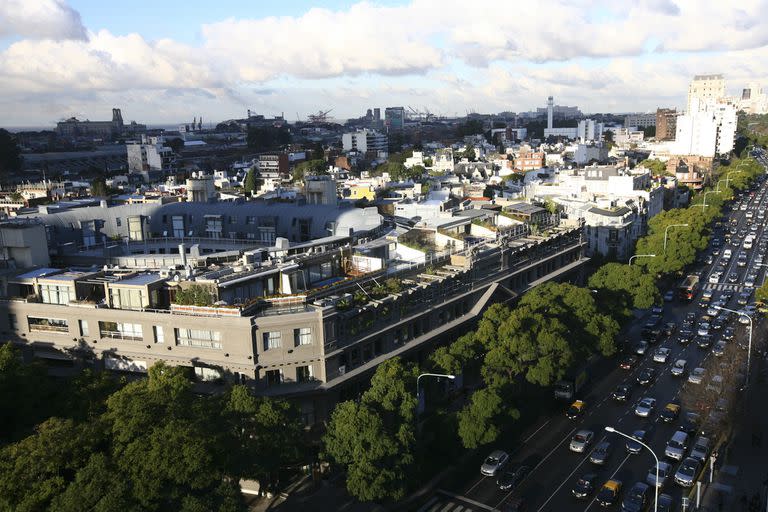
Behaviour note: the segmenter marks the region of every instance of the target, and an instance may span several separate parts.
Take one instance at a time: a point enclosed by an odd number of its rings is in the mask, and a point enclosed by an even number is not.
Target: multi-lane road
[[[526,465],[532,468],[527,477],[512,491],[501,491],[493,477],[477,476],[460,486],[437,493],[421,510],[428,512],[462,512],[503,509],[505,504],[523,498],[527,510],[542,512],[597,510],[601,508],[594,500],[595,493],[583,500],[576,500],[570,493],[577,479],[585,473],[597,473],[596,488],[612,477],[623,482],[625,492],[637,481],[645,482],[647,474],[655,465],[653,457],[645,449],[638,454],[627,454],[625,439],[604,430],[607,425],[629,434],[636,430],[651,431],[647,443],[659,457],[663,457],[666,443],[678,428],[680,419],[667,424],[659,419],[659,413],[667,403],[679,400],[691,385],[683,378],[671,376],[670,368],[677,359],[686,359],[689,369],[696,367],[716,368],[720,361],[732,359],[729,355],[738,350],[738,342],[746,341],[747,329],[733,318],[729,324],[736,328],[736,337],[727,347],[726,358],[716,358],[710,349],[701,349],[693,342],[684,345],[678,342],[677,332],[654,345],[635,367],[628,371],[616,368],[598,382],[593,382],[582,397],[587,403],[586,411],[575,420],[566,419],[564,412],[569,404],[563,404],[563,415],[541,420],[517,446],[493,446],[488,449],[502,449],[510,453],[511,465]],[[728,263],[724,261],[722,248],[710,264],[700,266],[702,284],[693,302],[687,303],[676,300],[664,306],[663,322],[675,322],[679,327],[688,312],[695,312],[697,320],[706,313],[698,304],[703,290],[713,290],[713,301],[726,291],[734,295],[724,306],[738,311],[737,296],[745,289],[743,282],[748,273],[757,272],[756,286],[763,282],[765,267],[755,266],[755,257],[764,250],[763,240],[768,240],[768,230],[763,234],[763,219],[756,218],[760,208],[768,207],[768,183],[763,183],[751,199],[746,193],[741,200],[747,204],[747,211],[734,207],[715,234],[734,254]],[[745,214],[752,211],[752,222],[757,225],[756,240],[753,249],[747,251],[749,262],[744,268],[737,265],[737,254],[743,249],[725,241],[725,235],[734,224],[737,232],[751,228]],[[595,440],[584,453],[573,453],[568,447],[575,432],[582,429],[595,432]],[[589,461],[591,451],[602,440],[611,441],[613,449],[605,464],[598,466]],[[651,397],[657,400],[656,410],[647,419],[634,415],[634,405],[641,397]],[[679,510],[681,498],[689,492],[673,483],[671,475],[662,491],[675,499],[675,510]],[[620,384],[630,384],[634,390],[628,402],[617,402],[611,398],[611,392]],[[639,338],[644,319],[639,319],[627,332],[623,342],[627,347]],[[636,383],[637,375],[646,367],[656,368],[656,377],[647,387]],[[654,363],[652,357],[654,350],[665,346],[672,351],[665,363]],[[723,279],[717,283],[709,283],[710,276],[721,263],[725,265]],[[726,283],[726,276],[736,272],[740,279],[735,283]],[[712,331],[715,342],[724,330]],[[673,474],[679,464],[671,460]]]

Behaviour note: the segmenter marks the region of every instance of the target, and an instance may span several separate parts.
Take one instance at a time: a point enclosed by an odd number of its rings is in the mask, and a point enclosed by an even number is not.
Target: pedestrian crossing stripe
[[[723,291],[740,291],[744,288],[743,285],[731,284],[714,284],[706,283],[703,288],[704,290]]]

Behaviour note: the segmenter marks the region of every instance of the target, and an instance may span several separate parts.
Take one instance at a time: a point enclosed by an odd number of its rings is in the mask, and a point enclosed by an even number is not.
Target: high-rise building
[[[676,118],[675,154],[682,155],[694,155],[711,158],[719,154],[727,154],[734,148],[737,115],[735,106],[727,103],[716,103],[706,102],[702,104],[695,96],[691,103],[691,111]]]
[[[577,136],[582,144],[592,141],[601,141],[603,136],[604,127],[603,123],[598,123],[591,119],[587,119],[579,121],[577,129]]]
[[[639,113],[637,114],[632,114],[625,116],[624,123],[624,128],[646,128],[651,126],[655,126],[656,122],[656,113]]]
[[[355,132],[346,133],[342,135],[342,144],[344,152],[357,151],[364,154],[371,153],[388,152],[388,136],[373,130],[363,129]]]
[[[385,124],[388,130],[402,130],[404,127],[405,115],[405,111],[404,107],[387,107],[385,110]]]
[[[691,113],[694,108],[705,108],[707,103],[715,103],[725,98],[725,81],[722,74],[714,74],[712,75],[696,75],[689,85],[688,92],[686,113]],[[699,101],[695,104],[692,102],[695,98]]]
[[[549,95],[547,103],[547,127],[549,130],[553,129],[553,116],[554,104],[553,97]]]
[[[665,141],[674,140],[676,132],[677,113],[676,109],[658,108],[656,114],[656,133],[655,138],[659,141]]]

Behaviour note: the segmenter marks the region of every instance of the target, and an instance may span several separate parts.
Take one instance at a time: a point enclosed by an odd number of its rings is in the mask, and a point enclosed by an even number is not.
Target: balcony
[[[35,324],[30,324],[29,329],[32,332],[55,332],[66,333],[70,331],[67,325],[57,325]]]
[[[118,339],[126,341],[143,341],[143,335],[132,334],[128,334],[118,331],[114,331],[100,330],[100,337],[105,338]]]

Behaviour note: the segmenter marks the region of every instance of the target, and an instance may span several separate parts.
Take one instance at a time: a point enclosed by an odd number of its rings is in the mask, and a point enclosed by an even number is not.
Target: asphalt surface
[[[591,383],[579,397],[588,403],[585,412],[575,420],[568,420],[564,414],[570,403],[562,403],[563,415],[542,420],[519,446],[490,446],[488,450],[501,449],[511,454],[511,465],[527,465],[533,469],[517,488],[508,492],[500,490],[494,477],[485,477],[479,474],[458,488],[438,492],[421,510],[428,512],[468,512],[474,510],[499,510],[506,503],[522,497],[525,501],[527,510],[542,512],[597,510],[601,508],[593,498],[604,482],[612,478],[622,481],[625,492],[637,481],[645,482],[648,474],[655,466],[655,460],[647,450],[631,455],[625,450],[626,438],[603,430],[607,425],[628,434],[639,429],[651,431],[647,442],[662,461],[666,444],[680,424],[680,419],[667,424],[660,420],[659,413],[667,403],[679,400],[692,384],[687,383],[687,379],[672,376],[669,370],[677,359],[686,359],[689,371],[696,367],[715,367],[717,362],[732,360],[738,351],[744,352],[738,345],[747,343],[747,328],[737,322],[735,316],[727,325],[736,327],[736,337],[728,344],[725,356],[716,361],[711,349],[701,349],[693,342],[682,346],[677,340],[677,332],[652,346],[633,369],[626,371],[616,368],[598,382]],[[736,301],[746,274],[753,270],[759,271],[755,286],[763,283],[765,267],[753,267],[754,259],[759,250],[765,219],[758,219],[755,210],[753,221],[759,227],[754,248],[748,251],[749,262],[746,267],[738,267],[736,262],[740,247],[725,243],[711,265],[701,265],[701,285],[693,301],[689,303],[676,300],[665,304],[662,322],[675,321],[679,328],[687,312],[694,311],[698,319],[707,312],[698,305],[702,292],[707,289],[714,291],[713,302],[724,290],[734,293],[726,307],[736,310],[743,308]],[[586,500],[576,500],[570,492],[578,477],[587,473],[598,474],[595,492]],[[573,453],[568,447],[575,432],[584,429],[595,432],[595,440],[584,453]],[[737,230],[750,229],[744,211],[735,209],[727,214],[723,227],[716,230],[714,236],[723,239],[732,219],[738,220]],[[675,510],[679,510],[682,496],[690,492],[671,481],[679,463],[672,461],[672,473],[661,491],[672,496],[675,502]],[[589,461],[590,452],[603,440],[611,441],[613,449],[605,464],[598,466]],[[656,411],[646,419],[634,415],[634,405],[643,397],[656,398]],[[709,277],[719,263],[726,246],[734,252],[719,283],[709,283]],[[609,396],[618,384],[632,384],[633,392],[628,402],[617,402]],[[640,386],[635,380],[641,370],[653,366],[657,371],[655,380],[648,386]],[[748,204],[768,206],[768,182],[763,184]],[[627,332],[629,345],[640,338],[640,332],[645,321],[645,316],[635,322]],[[665,363],[652,362],[653,352],[660,347],[666,347],[672,350]],[[740,275],[737,283],[729,283],[724,280],[733,271]],[[714,345],[723,331],[711,331]],[[611,509],[619,509],[620,500]],[[653,493],[651,488],[650,504],[652,508]],[[705,385],[712,373],[705,376]]]

